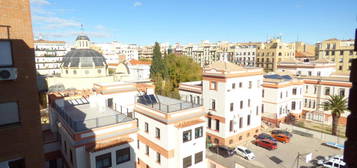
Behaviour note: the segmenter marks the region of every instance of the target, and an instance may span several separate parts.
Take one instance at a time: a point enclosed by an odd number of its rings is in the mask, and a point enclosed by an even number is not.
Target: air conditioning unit
[[[16,80],[17,78],[17,68],[0,68],[0,80]]]

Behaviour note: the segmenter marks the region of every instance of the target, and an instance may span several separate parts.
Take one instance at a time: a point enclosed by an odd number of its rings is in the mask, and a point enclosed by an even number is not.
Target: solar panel
[[[157,101],[154,95],[149,95],[149,99],[150,98],[152,103],[155,104],[157,103]]]

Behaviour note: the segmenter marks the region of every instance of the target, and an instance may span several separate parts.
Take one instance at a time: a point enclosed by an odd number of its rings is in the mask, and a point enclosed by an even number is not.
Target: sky
[[[203,40],[207,40],[211,42],[224,41],[236,42],[265,41],[269,38],[280,36],[285,42],[301,41],[312,44],[329,38],[348,39],[354,38],[354,32],[357,27],[357,0],[30,0],[34,34],[36,39],[40,37],[47,40],[63,40],[69,42],[73,42],[77,35],[83,32],[88,35],[93,42],[100,43],[115,41],[132,44],[147,45],[153,44],[155,41],[173,44],[177,42],[184,44],[189,43],[198,43]]]

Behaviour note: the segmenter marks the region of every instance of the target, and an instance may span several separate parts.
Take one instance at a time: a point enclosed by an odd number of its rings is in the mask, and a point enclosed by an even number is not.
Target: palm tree
[[[330,96],[328,100],[322,104],[322,108],[323,107],[325,111],[330,110],[332,115],[332,135],[336,135],[337,133],[338,122],[341,115],[343,113],[347,110],[347,100],[343,97],[345,96],[334,95],[332,96]]]

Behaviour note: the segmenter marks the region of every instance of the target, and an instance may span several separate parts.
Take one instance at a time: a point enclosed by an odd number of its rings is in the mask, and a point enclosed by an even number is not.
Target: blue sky
[[[357,26],[357,0],[103,0],[99,1],[95,0],[31,0],[33,27],[35,37],[41,35],[43,39],[73,41],[78,33],[81,32],[80,25],[84,24],[84,30],[94,42],[110,42],[114,40],[125,43],[134,43],[142,45],[152,44],[156,41],[174,43],[196,43],[202,40],[239,42],[254,41],[264,41],[269,37],[281,35],[284,41],[290,42],[298,40],[309,43],[313,43],[329,38],[350,39],[354,37],[354,30]]]

